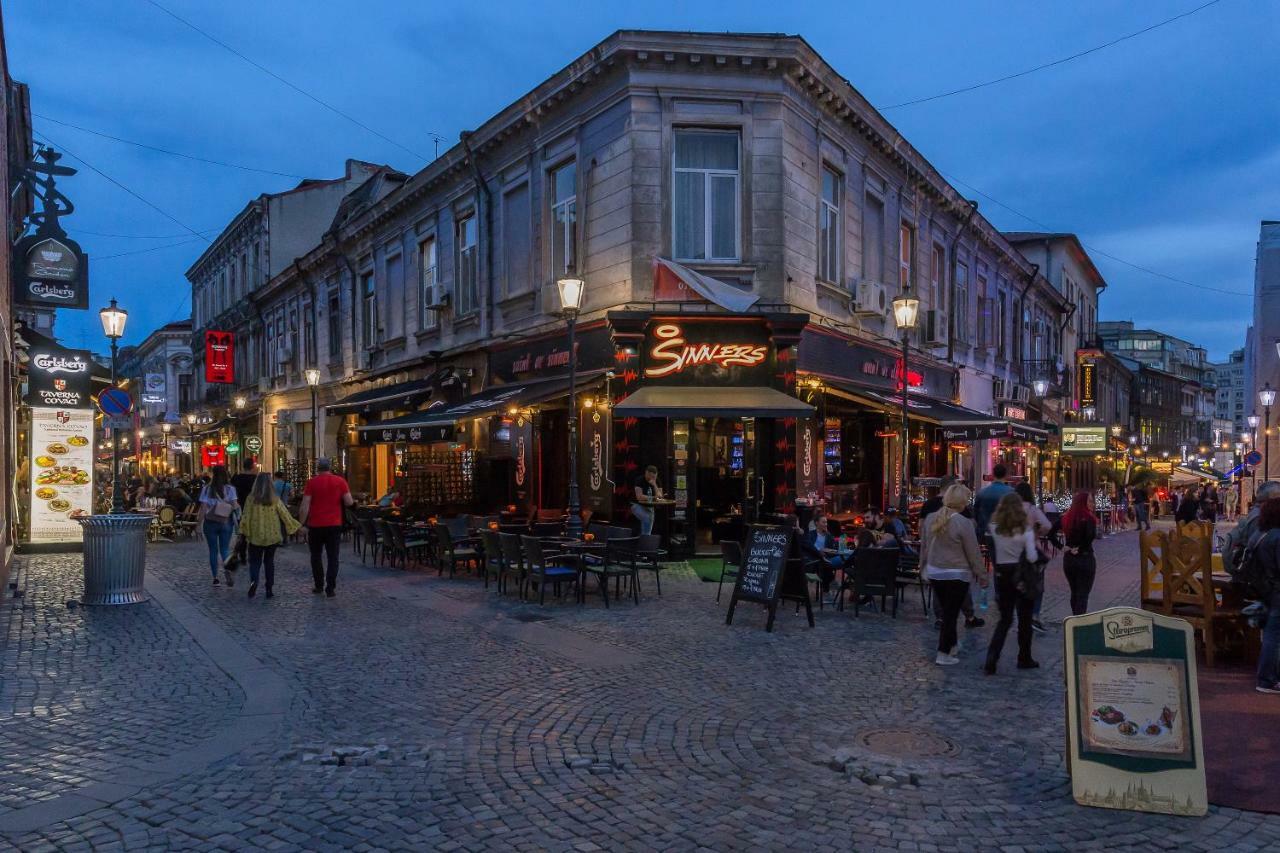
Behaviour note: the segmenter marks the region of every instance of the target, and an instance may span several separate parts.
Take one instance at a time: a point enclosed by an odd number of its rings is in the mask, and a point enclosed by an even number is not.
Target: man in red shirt
[[[301,523],[308,528],[308,540],[315,593],[325,592],[328,597],[335,597],[340,541],[343,524],[344,508],[354,504],[346,479],[332,473],[330,460],[323,458],[317,461],[317,472],[306,484],[299,513]],[[321,560],[322,550],[326,557],[324,566]]]

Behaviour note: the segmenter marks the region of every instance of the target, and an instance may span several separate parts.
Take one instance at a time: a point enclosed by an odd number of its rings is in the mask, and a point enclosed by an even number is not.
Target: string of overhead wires
[[[1219,288],[1186,280],[1137,264],[1081,241],[1081,245],[1091,253],[1106,258],[1130,268],[1168,281],[1196,289],[1228,295],[1251,297],[1250,293]],[[998,206],[1048,232],[1054,232],[1058,230],[992,196],[986,192],[952,174],[942,173],[946,179],[965,188]]]
[[[212,165],[294,179],[304,180],[306,176],[212,159],[176,151],[116,136],[33,112],[32,116],[41,120],[120,143],[164,154]]]
[[[1189,10],[1138,30],[1086,49],[1036,66],[989,80],[976,83],[928,96],[917,98],[886,106],[876,107],[882,112],[921,104],[978,90],[1030,75],[1046,69],[1065,64],[1146,34],[1196,14],[1201,11],[1218,4],[1222,0],[1211,0],[1201,5]]]
[[[251,66],[308,99],[380,139],[428,163],[433,159],[387,136],[273,71],[186,19],[182,17],[155,0],[144,0],[149,4]],[[442,135],[432,131],[425,131],[427,135],[438,140],[445,139]]]

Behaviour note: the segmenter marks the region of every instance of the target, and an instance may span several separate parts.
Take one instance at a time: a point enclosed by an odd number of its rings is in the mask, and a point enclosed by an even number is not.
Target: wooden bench
[[[1188,524],[1169,534],[1143,532],[1140,536],[1140,559],[1142,608],[1183,619],[1192,625],[1203,642],[1206,666],[1214,666],[1219,643],[1229,633],[1233,646],[1238,642],[1247,647],[1249,632],[1247,621],[1238,607],[1220,605],[1214,585],[1212,556],[1213,534],[1211,525]],[[1159,596],[1156,595],[1156,573],[1159,577]]]

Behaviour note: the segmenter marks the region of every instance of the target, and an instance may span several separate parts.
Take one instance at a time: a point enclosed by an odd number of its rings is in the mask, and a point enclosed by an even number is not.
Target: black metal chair
[[[722,568],[717,589],[716,601],[719,602],[724,581],[727,577],[736,582],[742,563],[743,556],[741,543],[733,540],[721,540],[720,545],[722,556]]]
[[[358,517],[357,522],[362,533],[360,555],[362,564],[366,562],[366,553],[371,551],[375,561],[375,565],[379,564],[381,556],[386,550],[388,543],[384,542],[374,519],[367,517]]]
[[[526,563],[526,572],[522,589],[537,582],[539,593],[539,603],[545,606],[545,595],[547,584],[553,584],[558,598],[561,583],[575,583],[581,591],[580,571],[575,557],[567,554],[545,554],[542,541],[533,536],[522,536],[520,540]]]
[[[623,578],[628,581],[634,604],[639,604],[639,586],[638,579],[639,557],[638,549],[639,537],[614,537],[606,540],[603,559],[597,563],[581,563],[582,572],[593,574],[597,579],[606,607],[610,607],[608,587],[609,581],[613,580],[615,584],[615,598],[621,596],[621,585]],[[585,589],[580,594],[580,600],[585,599]]]
[[[643,534],[638,537],[635,549],[635,558],[637,569],[653,572],[658,595],[662,597],[660,576],[662,571],[665,567],[663,561],[668,552],[661,549],[661,537],[655,534]]]
[[[498,538],[502,556],[502,572],[498,581],[498,590],[500,594],[505,593],[510,577],[514,576],[516,580],[518,593],[523,594],[523,588],[526,572],[524,555],[521,545],[521,535],[499,532]]]
[[[480,561],[484,582],[485,590],[489,585],[489,578],[493,577],[500,590],[501,581],[504,573],[504,557],[498,531],[485,529],[480,532],[480,540],[483,552]]]
[[[898,548],[862,548],[857,550],[852,566],[846,569],[846,580],[841,586],[840,609],[844,606],[844,590],[849,589],[853,592],[855,617],[858,615],[863,597],[879,597],[881,613],[885,608],[886,600],[893,600],[892,615],[896,619],[897,609],[897,578],[900,553]]]
[[[900,554],[898,562],[896,586],[899,600],[905,602],[905,591],[908,586],[917,586],[919,590],[924,614],[928,616],[930,612],[929,596],[926,589],[929,584],[921,569],[919,556],[917,552],[903,550]]]
[[[405,525],[383,522],[391,537],[391,560],[393,567],[398,556],[401,560],[402,568],[408,570],[411,558],[415,564],[421,564],[423,554],[428,544],[428,540],[424,535],[414,532]]]
[[[438,575],[443,575],[445,566],[448,566],[450,578],[454,577],[458,565],[469,566],[478,566],[481,557],[480,550],[476,547],[479,541],[471,537],[455,538],[447,525],[436,524],[434,531],[436,541],[438,568]]]
[[[353,553],[362,554],[363,548],[364,531],[359,519],[351,509],[344,507],[343,511],[344,523],[344,527],[351,529],[352,535]]]

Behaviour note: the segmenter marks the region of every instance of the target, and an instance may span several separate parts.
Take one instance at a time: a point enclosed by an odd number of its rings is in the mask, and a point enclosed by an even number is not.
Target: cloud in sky
[[[799,33],[874,104],[891,104],[1017,71],[1109,40],[1197,6],[1196,0],[1092,0],[1060,5],[930,1],[892,7],[868,3],[657,3],[409,4],[385,0],[362,3],[159,0],[210,33],[414,151],[434,155],[433,131],[444,136],[443,148],[618,28]],[[1080,60],[977,92],[887,112],[888,117],[935,165],[1056,229],[1071,230],[1110,253],[1183,279],[1229,290],[1250,290],[1258,220],[1280,217],[1273,187],[1280,186],[1280,100],[1273,96],[1274,33],[1280,30],[1280,5],[1263,0],[1228,0],[1184,20]],[[34,111],[180,152],[320,178],[336,177],[349,156],[416,170],[424,163],[325,110],[219,48],[143,0],[93,3],[47,0],[5,6],[11,72],[31,86]],[[37,120],[38,129],[197,230],[221,227],[258,193],[284,190],[295,181],[205,165],[127,146]],[[1188,289],[1099,258],[1111,286],[1103,296],[1102,317],[1140,319],[1205,345],[1216,358],[1242,344],[1249,300]],[[202,248],[193,243],[93,263],[93,304],[115,296],[131,310],[129,341],[188,311],[189,290],[182,273]],[[172,235],[184,230],[87,170],[64,185],[78,206],[69,227],[115,234]],[[70,345],[103,346],[93,311],[61,313],[58,333]],[[77,235],[94,258],[180,241],[112,238]],[[981,210],[1000,228],[1036,227],[989,202]],[[1169,307],[1159,319],[1150,314],[1153,293]]]

